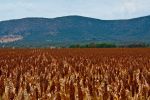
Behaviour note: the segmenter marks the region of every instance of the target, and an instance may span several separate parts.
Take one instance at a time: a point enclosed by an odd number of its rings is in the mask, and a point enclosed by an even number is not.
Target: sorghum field
[[[0,49],[0,100],[150,100],[150,49],[123,49],[118,49]]]

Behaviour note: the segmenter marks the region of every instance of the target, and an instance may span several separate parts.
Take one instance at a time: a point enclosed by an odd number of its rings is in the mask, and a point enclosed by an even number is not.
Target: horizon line
[[[30,17],[32,16],[28,17],[16,18],[12,19],[14,18],[6,20],[0,20],[0,22],[9,21],[15,20],[28,19],[36,18],[39,19],[54,19],[66,17],[82,17],[95,19],[100,20],[108,21],[115,20],[113,21],[117,20],[115,21],[120,20],[130,20],[140,18],[146,17],[150,16],[150,15],[140,16],[138,17],[128,18],[114,19],[101,19],[93,17],[86,16],[78,15],[63,15],[65,16],[51,17],[53,18],[48,17],[50,18],[46,17],[41,17],[43,16],[39,17],[33,16],[34,17]]]

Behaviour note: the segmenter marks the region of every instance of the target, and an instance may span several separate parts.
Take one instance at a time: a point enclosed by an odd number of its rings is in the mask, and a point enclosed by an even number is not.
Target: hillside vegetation
[[[111,43],[122,44],[127,43],[125,44],[136,43],[150,43],[150,27],[149,29],[150,23],[150,16],[148,16],[137,18],[126,20],[103,20],[85,17],[79,16],[63,16],[65,17],[51,18],[52,19],[44,18],[26,18],[13,20],[3,21],[0,22],[0,37],[6,36],[9,35],[21,36],[23,39],[10,43],[14,46],[25,44],[22,46],[26,47],[30,45],[29,44],[33,46],[34,47],[38,47],[42,45],[46,47],[49,45],[56,46],[54,45],[64,46],[64,44],[68,46],[72,44],[80,43],[101,42]]]

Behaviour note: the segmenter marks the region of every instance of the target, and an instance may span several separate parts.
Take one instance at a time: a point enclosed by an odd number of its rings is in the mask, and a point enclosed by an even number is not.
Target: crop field
[[[114,49],[0,49],[0,100],[150,100],[150,49],[127,49],[118,48]]]

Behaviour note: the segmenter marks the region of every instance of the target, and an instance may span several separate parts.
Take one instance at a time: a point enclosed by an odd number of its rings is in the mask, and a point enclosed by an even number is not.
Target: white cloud
[[[124,8],[122,9],[129,13],[135,13],[137,10],[139,6],[137,2],[134,2],[137,0],[124,0],[123,5],[122,7]]]
[[[102,18],[107,19],[126,19],[138,17],[148,15],[150,15],[150,1],[148,0],[116,0],[119,2],[117,2],[109,7],[108,6],[109,10],[109,12],[106,8],[105,11],[105,13],[103,13],[104,17]]]
[[[127,15],[131,16],[137,14],[141,12],[144,12],[146,10],[150,10],[150,4],[149,6],[150,1],[146,0],[122,0],[122,5],[120,5],[120,10],[121,10],[120,14],[121,12],[124,13],[127,17]]]

